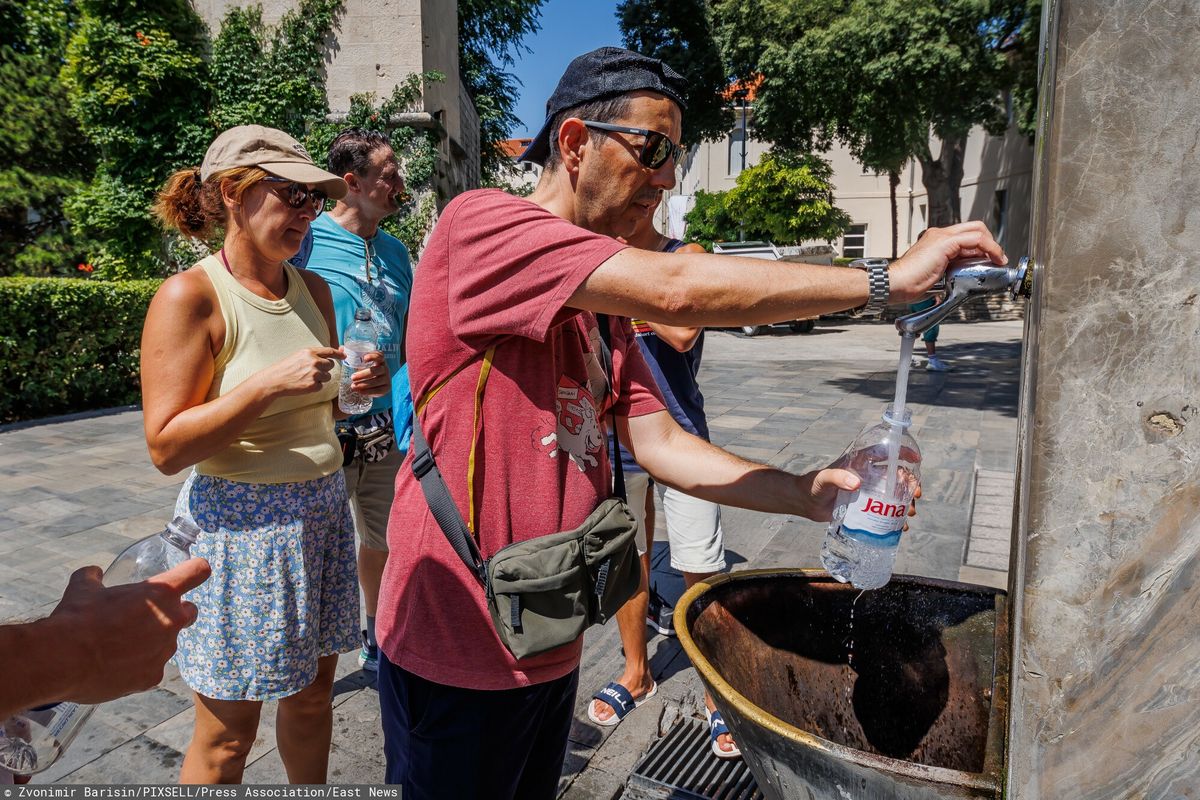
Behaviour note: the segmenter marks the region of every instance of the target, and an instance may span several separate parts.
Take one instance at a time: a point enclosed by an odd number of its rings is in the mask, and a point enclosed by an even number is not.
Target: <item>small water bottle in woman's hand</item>
[[[378,351],[378,340],[376,328],[372,322],[371,311],[364,309],[360,309],[355,312],[355,321],[345,330],[342,347],[346,353],[339,392],[339,406],[342,411],[351,415],[360,415],[368,412],[373,404],[373,399],[353,390],[351,386],[353,374],[366,366],[365,360],[366,354]]]

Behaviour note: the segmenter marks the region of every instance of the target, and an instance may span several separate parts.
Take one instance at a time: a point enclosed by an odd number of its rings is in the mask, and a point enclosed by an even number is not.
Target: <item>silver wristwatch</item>
[[[865,268],[868,276],[869,298],[863,310],[869,312],[882,311],[886,308],[890,293],[890,285],[888,271],[889,260],[881,258],[869,258],[865,259],[858,259],[850,263],[854,267]]]

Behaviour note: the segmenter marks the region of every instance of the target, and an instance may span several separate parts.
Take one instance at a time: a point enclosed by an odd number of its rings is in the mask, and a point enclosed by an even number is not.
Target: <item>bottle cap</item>
[[[896,416],[893,404],[888,404],[885,409],[882,415],[882,420],[887,424],[906,429],[912,425],[911,410],[906,407],[902,412],[899,418]]]
[[[182,516],[178,516],[166,525],[163,536],[182,549],[187,549],[195,542],[201,530],[192,520]]]
[[[360,308],[355,311],[355,319],[359,321],[369,321],[373,318],[370,310],[364,308]]]

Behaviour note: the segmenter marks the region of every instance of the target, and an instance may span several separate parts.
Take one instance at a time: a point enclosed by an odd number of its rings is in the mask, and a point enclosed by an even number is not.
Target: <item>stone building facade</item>
[[[384,99],[411,74],[437,71],[446,76],[444,81],[425,81],[419,107],[404,115],[400,123],[436,130],[439,136],[438,193],[442,203],[463,190],[478,186],[480,175],[479,120],[474,106],[459,78],[456,0],[346,0],[326,47],[326,87],[332,118],[349,111],[351,94],[369,92]],[[219,30],[221,20],[229,7],[249,5],[253,0],[192,0],[196,10],[214,33]],[[264,22],[272,25],[298,4],[298,0],[261,0]]]

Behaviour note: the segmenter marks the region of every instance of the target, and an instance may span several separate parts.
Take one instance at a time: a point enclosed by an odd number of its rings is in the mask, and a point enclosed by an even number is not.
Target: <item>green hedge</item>
[[[140,400],[139,380],[140,334],[147,307],[161,280],[106,281],[68,278],[17,278],[0,278],[0,419],[2,423],[136,403]]]

